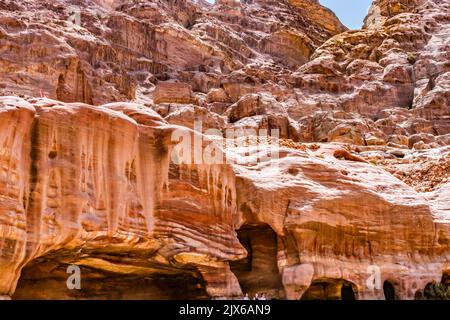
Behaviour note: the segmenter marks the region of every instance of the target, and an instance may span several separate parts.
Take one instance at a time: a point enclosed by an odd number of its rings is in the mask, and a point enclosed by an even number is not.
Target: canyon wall
[[[384,299],[383,283],[391,285],[397,299],[417,299],[426,284],[450,273],[450,127],[449,2],[437,0],[405,1],[373,1],[363,29],[347,31],[333,13],[315,1],[221,0],[212,5],[202,1],[177,0],[139,1],[0,0],[0,249],[0,296],[9,299],[174,299],[240,298],[245,293],[264,293],[276,299],[342,298],[349,289],[357,299]],[[200,148],[223,152],[224,163],[213,163],[175,160],[192,156],[177,152],[178,136],[201,141]],[[83,290],[68,290],[66,268],[74,264],[81,268]],[[250,135],[259,130],[278,130],[281,140],[254,138]],[[206,129],[217,129],[221,137],[210,135]],[[259,157],[263,153],[271,154],[276,149],[278,157]],[[223,140],[229,130],[237,135]]]

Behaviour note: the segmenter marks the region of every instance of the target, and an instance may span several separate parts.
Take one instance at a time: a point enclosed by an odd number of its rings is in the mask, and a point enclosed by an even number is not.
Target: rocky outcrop
[[[81,104],[66,105],[53,100],[37,100],[33,106],[23,100],[7,97],[2,100],[2,124],[9,119],[4,136],[2,166],[4,172],[2,182],[2,205],[2,293],[13,294],[22,266],[51,252],[53,259],[69,259],[72,263],[118,273],[122,267],[125,274],[150,275],[154,273],[173,274],[184,265],[196,264],[230,272],[225,261],[243,257],[245,252],[235,236],[233,226],[236,194],[233,174],[230,168],[221,166],[170,166],[170,136],[175,127],[168,126],[156,113],[130,104],[115,104],[97,108]],[[94,251],[105,246],[101,256],[111,255],[112,260],[83,254],[83,250]],[[114,260],[131,250],[137,258],[134,263]],[[231,288],[226,294],[239,294],[239,285],[234,292]],[[66,254],[81,250],[76,257]],[[196,223],[192,225],[192,217],[196,217]],[[149,264],[152,255],[156,261]]]
[[[328,28],[322,29],[321,25],[305,15],[305,8],[298,9],[287,0],[277,3],[269,1],[218,1],[213,7],[207,4],[199,5],[189,0],[176,1],[162,0],[149,2],[84,0],[80,1],[61,0],[51,3],[39,0],[27,0],[17,4],[4,0],[0,5],[2,16],[0,23],[2,55],[2,80],[0,87],[3,93],[33,96],[45,96],[67,102],[103,103],[124,100],[148,101],[152,95],[152,90],[159,81],[182,78],[194,83],[193,87],[198,91],[206,92],[220,84],[222,75],[254,63],[258,65],[266,64],[269,56],[282,65],[297,66],[307,61],[315,48],[328,38],[344,29],[336,17],[314,1],[311,5],[326,12]],[[267,10],[271,10],[274,17],[268,20]]]
[[[139,1],[62,0],[56,1],[26,0],[19,2],[0,0],[0,153],[0,297],[19,299],[177,299],[240,298],[244,292],[284,299],[345,298],[370,299],[412,299],[431,282],[450,272],[449,150],[450,134],[448,39],[450,5],[445,0],[374,1],[362,30],[346,31],[335,15],[316,1],[222,0],[212,5],[204,1],[177,0]],[[70,290],[66,285],[68,265],[80,267],[83,290]],[[178,146],[195,147],[193,155]],[[266,137],[276,129],[280,138]]]
[[[192,88],[189,84],[185,83],[161,82],[156,86],[153,97],[153,102],[157,104],[168,103],[189,104],[196,101],[192,92]]]
[[[269,290],[276,297],[299,298],[314,278],[344,278],[356,284],[361,298],[380,298],[382,293],[365,289],[368,266],[375,264],[383,267],[383,277],[397,281],[402,286],[398,297],[411,298],[415,289],[440,276],[449,251],[449,227],[435,211],[445,193],[434,195],[434,201],[429,203],[415,191],[390,174],[368,163],[335,159],[336,147],[324,145],[312,150],[283,149],[275,166],[269,161],[259,163],[257,167],[234,164],[226,165],[192,165],[176,164],[171,161],[172,131],[185,129],[168,124],[155,112],[135,104],[118,103],[95,107],[78,103],[68,104],[46,99],[27,101],[5,96],[2,104],[2,124],[9,123],[4,129],[2,167],[2,213],[2,293],[12,295],[19,280],[18,298],[29,298],[46,287],[45,282],[28,291],[29,283],[35,283],[41,268],[61,271],[61,266],[72,264],[83,266],[89,278],[99,273],[109,281],[114,281],[111,273],[152,278],[173,274],[194,286],[185,292],[195,292],[196,286],[205,286],[203,296],[232,297],[241,295],[240,276],[248,291]],[[279,244],[266,252],[275,264],[277,281],[262,288],[252,278],[263,260],[256,260],[250,274],[233,273],[227,261],[239,261],[249,252],[265,252],[264,245],[246,250],[234,231],[253,225],[267,226]],[[60,289],[62,297],[75,298],[78,293]],[[230,148],[229,158],[242,152],[242,148]],[[160,298],[168,297],[152,291],[147,297]],[[20,271],[24,268],[26,276],[21,283]],[[257,229],[249,235],[259,238]],[[101,294],[91,289],[94,298]],[[124,288],[120,296],[128,297]],[[199,276],[203,280],[194,285]]]

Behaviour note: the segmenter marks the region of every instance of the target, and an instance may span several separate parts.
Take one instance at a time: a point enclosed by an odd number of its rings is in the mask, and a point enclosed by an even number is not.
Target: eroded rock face
[[[160,268],[162,273],[175,274],[184,265],[198,264],[228,271],[226,261],[245,256],[245,251],[235,236],[233,225],[236,197],[234,175],[230,168],[222,166],[169,166],[172,127],[153,111],[136,105],[123,103],[97,107],[80,104],[65,104],[51,100],[36,100],[33,106],[20,99],[5,97],[2,101],[2,114],[9,126],[4,128],[2,196],[7,197],[2,203],[2,229],[4,233],[2,245],[2,291],[12,293],[21,268],[25,264],[50,252],[61,262],[78,261],[82,265],[117,273],[123,267],[125,273],[152,274]],[[125,253],[138,258],[117,263],[83,254],[83,250],[100,250],[103,255],[119,256]],[[239,285],[229,289],[226,294],[239,294]],[[67,255],[64,250],[78,250],[76,256]],[[144,266],[139,264],[152,257],[156,260]],[[197,223],[192,224],[193,215]]]
[[[379,298],[382,293],[366,291],[367,267],[374,264],[384,267],[383,277],[396,280],[402,287],[399,297],[410,298],[413,290],[440,276],[449,251],[448,215],[437,214],[447,193],[435,193],[431,202],[387,172],[366,162],[341,161],[334,156],[337,145],[321,145],[313,148],[283,149],[275,167],[269,160],[256,166],[234,165],[178,165],[170,161],[171,133],[180,128],[169,124],[153,111],[136,104],[118,103],[95,107],[83,104],[68,104],[46,99],[27,101],[6,96],[2,100],[2,115],[16,130],[4,136],[3,172],[2,193],[10,197],[2,201],[2,293],[12,295],[19,280],[18,298],[30,298],[30,292],[41,292],[48,284],[38,283],[28,292],[26,281],[45,266],[39,264],[39,257],[58,265],[81,264],[90,278],[103,272],[108,281],[114,281],[111,272],[146,277],[151,281],[172,274],[192,284],[188,290],[195,299],[205,295],[194,293],[198,285],[211,297],[233,297],[242,294],[238,277],[253,291],[258,291],[251,284],[263,262],[258,256],[264,252],[275,262],[275,279],[265,287],[275,297],[299,298],[313,278],[344,278],[356,284],[361,298]],[[252,241],[254,265],[245,277],[239,272],[233,273],[227,262],[244,258],[248,252],[237,236],[235,229],[245,229],[247,225],[268,225],[274,232],[276,244]],[[77,298],[55,283],[63,298]],[[155,291],[141,297],[169,298]],[[101,298],[101,290],[89,289],[93,298]],[[27,276],[20,282],[20,270],[28,265]],[[258,228],[250,234],[255,239],[268,238],[258,234]],[[242,152],[242,148],[228,150],[229,156]],[[124,291],[120,297],[140,297]]]
[[[0,5],[2,12],[0,23],[2,55],[2,79],[0,87],[3,93],[36,96],[43,95],[66,102],[82,102],[94,104],[124,100],[152,101],[153,91],[158,81],[185,78],[198,91],[206,93],[212,88],[220,86],[222,75],[253,64],[260,66],[272,63],[287,67],[295,67],[307,61],[315,48],[331,36],[345,29],[336,17],[315,2],[311,2],[311,12],[318,8],[325,12],[329,22],[326,29],[306,14],[309,10],[285,0],[278,2],[266,1],[218,2],[213,6],[188,0],[177,1],[161,0],[148,2],[83,0],[79,1],[60,0],[51,3],[39,0],[28,0],[15,4],[8,0],[1,0]]]
[[[391,297],[413,299],[418,289],[450,272],[449,150],[450,134],[448,39],[450,9],[448,1],[374,1],[362,30],[347,31],[332,13],[314,1],[224,0],[211,5],[203,1],[49,1],[29,0],[18,2],[0,0],[0,117],[0,297],[23,299],[37,298],[150,299],[241,297],[243,293],[265,293],[274,298],[334,298],[381,299]],[[226,142],[244,141],[244,145],[226,144],[224,164],[176,163],[176,136],[183,132],[206,149],[213,140],[222,149],[222,138],[230,130],[240,133]],[[251,164],[234,160],[258,158],[257,152],[272,150],[271,144],[252,145],[250,133],[279,129],[278,158],[267,158]],[[86,286],[83,292],[66,289],[68,265],[80,265]],[[376,283],[387,283],[388,291],[367,281],[376,272]],[[219,136],[206,136],[207,129],[215,129]],[[126,283],[116,282],[126,274]]]

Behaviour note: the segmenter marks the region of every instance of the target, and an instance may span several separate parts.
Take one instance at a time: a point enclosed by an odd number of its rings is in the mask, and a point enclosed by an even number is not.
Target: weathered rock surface
[[[171,134],[177,127],[168,124],[155,112],[136,104],[118,103],[95,107],[79,103],[68,104],[46,99],[31,100],[32,104],[14,97],[3,97],[2,105],[2,124],[6,124],[2,144],[2,251],[2,294],[12,294],[19,280],[18,298],[28,298],[52,285],[37,281],[39,270],[69,264],[82,265],[90,277],[104,273],[105,281],[114,281],[110,273],[140,276],[152,279],[157,275],[174,275],[184,280],[192,297],[240,296],[239,275],[231,272],[227,262],[242,259],[247,255],[234,230],[261,224],[273,231],[277,245],[261,243],[262,249],[252,247],[252,252],[267,252],[279,270],[278,281],[263,287],[276,297],[299,298],[314,278],[343,278],[356,284],[361,298],[380,298],[382,293],[365,290],[367,267],[374,264],[384,267],[383,277],[402,285],[398,297],[413,298],[415,287],[424,287],[427,282],[440,277],[449,252],[448,215],[442,216],[442,206],[446,193],[435,193],[431,202],[387,172],[368,163],[339,160],[333,155],[338,145],[319,145],[316,151],[283,149],[276,166],[266,161],[250,167],[242,165],[177,165],[170,162]],[[247,291],[257,292],[259,281],[245,280]],[[59,284],[62,298],[78,297]],[[125,291],[105,297],[137,297]],[[153,291],[140,297],[168,298]],[[230,158],[243,150],[238,148],[228,150]],[[20,270],[25,266],[26,277],[20,282]],[[89,297],[101,297],[94,287]],[[196,292],[197,285],[204,286],[204,293]],[[32,289],[28,290],[27,281],[31,276]],[[251,233],[258,238],[258,228]],[[256,267],[265,262],[256,260]]]
[[[348,31],[332,13],[314,0],[221,0],[212,5],[204,1],[32,0],[16,1],[0,0],[0,115],[0,295],[17,299],[177,299],[233,298],[262,292],[279,299],[341,298],[351,292],[359,299],[386,299],[382,286],[386,280],[394,288],[396,298],[411,299],[428,283],[450,273],[450,169],[449,165],[450,125],[450,71],[449,58],[450,2],[437,0],[375,0],[362,30]],[[176,146],[175,133],[203,139],[201,146],[207,150],[213,140],[221,150],[223,142],[219,136],[206,136],[208,129],[216,129],[220,136],[233,129],[239,136],[227,139],[226,164],[175,163]],[[273,150],[271,145],[248,136],[260,129],[279,129],[278,159],[268,158],[250,164],[235,159],[258,159],[257,152]],[[68,289],[66,285],[68,265],[81,267],[83,291]],[[381,288],[366,283],[374,270],[380,271]]]

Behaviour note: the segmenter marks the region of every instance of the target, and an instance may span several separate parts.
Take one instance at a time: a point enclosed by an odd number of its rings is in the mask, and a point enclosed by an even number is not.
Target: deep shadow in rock
[[[383,289],[384,295],[386,300],[396,300],[395,289],[391,282],[390,282],[386,280],[383,284]]]
[[[232,271],[237,277],[243,293],[247,293],[251,296],[264,294],[270,298],[275,299],[281,299],[285,298],[285,294],[277,262],[277,235],[269,226],[265,225],[246,225],[237,231],[239,240],[246,249],[248,253],[247,258],[237,261],[230,262],[230,266]]]
[[[313,281],[310,286],[305,292],[300,300],[357,300],[357,289],[356,285],[349,281],[342,279],[326,278],[318,279]]]
[[[120,300],[170,300],[174,299],[193,300],[209,299],[202,277],[194,271],[190,272],[177,272],[173,270],[168,273],[163,272],[145,275],[115,273],[81,266],[81,289],[68,289],[67,280],[71,274],[67,272],[68,264],[60,263],[54,260],[43,259],[32,262],[23,269],[15,293],[12,297],[13,300],[32,300],[51,299],[62,300],[71,299]]]

